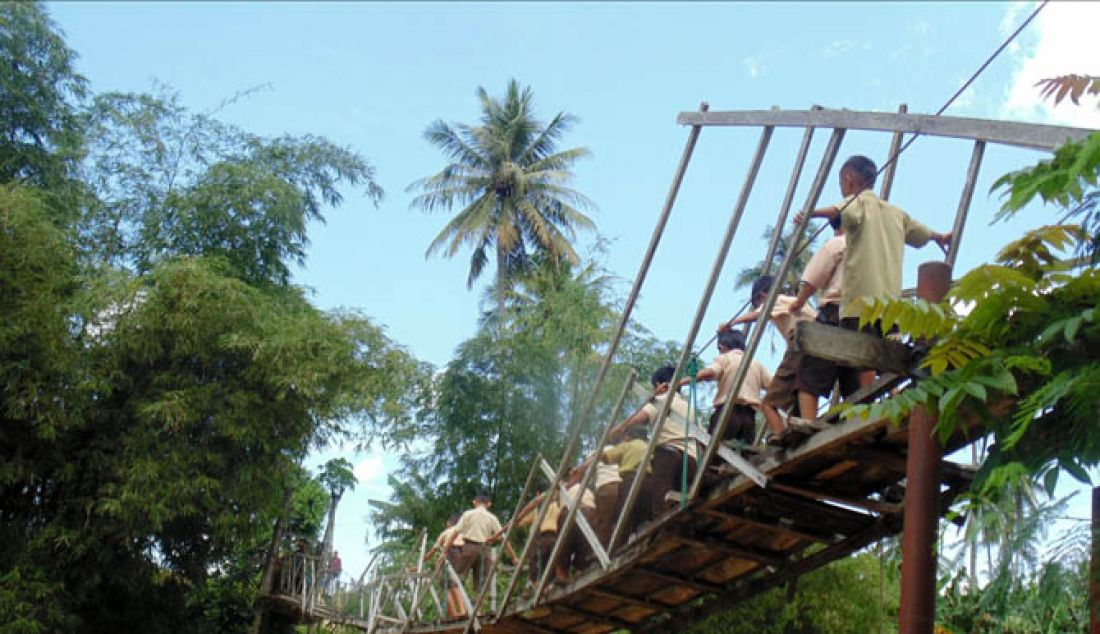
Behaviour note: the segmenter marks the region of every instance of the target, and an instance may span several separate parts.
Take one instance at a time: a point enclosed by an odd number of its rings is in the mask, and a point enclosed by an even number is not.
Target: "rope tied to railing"
[[[689,397],[688,410],[685,423],[684,447],[682,461],[682,470],[680,492],[680,508],[685,509],[687,504],[689,451],[690,444],[693,440],[693,425],[697,423],[698,408],[697,403],[697,377],[701,368],[701,363],[697,355],[693,354],[684,368],[689,377]]]

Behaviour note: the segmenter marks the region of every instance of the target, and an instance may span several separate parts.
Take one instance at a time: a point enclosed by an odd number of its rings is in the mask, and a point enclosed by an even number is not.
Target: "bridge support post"
[[[936,562],[934,549],[939,515],[941,446],[934,434],[938,416],[922,407],[917,407],[911,415],[908,437],[907,482],[906,486],[902,551],[902,568],[899,634],[932,634],[935,620]],[[944,262],[926,262],[919,267],[917,291],[918,298],[931,302],[940,302],[949,290],[951,279],[951,267]]]

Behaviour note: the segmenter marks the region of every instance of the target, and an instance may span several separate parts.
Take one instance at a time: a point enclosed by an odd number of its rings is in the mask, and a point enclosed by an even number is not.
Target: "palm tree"
[[[438,119],[427,128],[424,136],[453,161],[437,174],[414,182],[407,190],[421,192],[410,205],[427,212],[461,207],[427,248],[426,257],[439,252],[450,258],[464,247],[472,247],[467,287],[472,287],[489,261],[491,248],[495,251],[499,309],[503,312],[505,279],[526,265],[530,253],[541,253],[554,263],[579,261],[571,242],[576,238],[575,229],[594,230],[594,222],[579,210],[595,207],[588,198],[570,187],[573,163],[590,153],[584,147],[557,151],[557,143],[577,119],[561,111],[544,126],[532,113],[533,93],[529,87],[522,88],[513,78],[502,101],[493,98],[480,86],[477,92],[482,111],[480,125],[450,124]]]
[[[327,563],[329,557],[333,551],[334,527],[337,507],[344,493],[348,490],[353,489],[357,481],[352,464],[343,458],[330,459],[324,464],[318,478],[323,486],[330,496],[330,503],[324,536],[322,542],[322,559]]]
[[[801,273],[812,258],[814,251],[813,244],[804,247],[800,252],[796,253],[784,280],[780,280],[781,288],[797,290]],[[736,290],[751,286],[756,279],[760,277],[765,267],[763,258],[752,266],[742,268],[737,275],[734,285]],[[789,249],[792,241],[792,235],[789,233],[780,237],[772,262],[767,267],[769,274],[773,275],[777,272]],[[771,225],[767,225],[760,238],[770,242],[776,229]]]

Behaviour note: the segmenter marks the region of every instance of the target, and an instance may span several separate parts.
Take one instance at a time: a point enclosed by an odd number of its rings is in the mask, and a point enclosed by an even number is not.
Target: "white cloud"
[[[765,69],[762,61],[760,57],[755,55],[751,55],[743,58],[742,62],[745,67],[749,77],[754,79],[760,75]]]
[[[369,485],[383,474],[384,467],[382,456],[372,454],[357,463],[354,467],[353,472],[359,483]]]
[[[1001,106],[1000,116],[1010,119],[1094,128],[1100,128],[1100,110],[1095,99],[1082,101],[1081,105],[1074,105],[1067,100],[1054,107],[1051,102],[1041,100],[1036,83],[1041,79],[1074,73],[1100,75],[1100,39],[1096,38],[1096,25],[1100,24],[1100,3],[1050,2],[1008,50],[1013,63],[1013,74]],[[1031,3],[1013,3],[1008,5],[1000,30],[1007,36],[1036,6]]]
[[[832,41],[820,51],[823,56],[830,57],[836,57],[858,50],[867,51],[871,50],[873,44],[868,40],[838,39]]]

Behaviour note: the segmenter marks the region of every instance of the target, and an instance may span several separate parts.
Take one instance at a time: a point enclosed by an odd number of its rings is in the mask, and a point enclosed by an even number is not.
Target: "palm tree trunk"
[[[284,492],[282,511],[276,521],[273,531],[271,544],[265,558],[264,570],[257,596],[254,602],[254,616],[252,626],[250,630],[251,634],[259,634],[262,628],[263,617],[266,605],[265,598],[271,593],[274,583],[275,566],[278,559],[278,551],[286,521],[289,516],[293,490],[291,486],[287,485]]]
[[[334,530],[334,525],[337,506],[342,496],[336,493],[331,493],[331,502],[325,531],[322,543],[322,563],[327,565],[327,561],[333,550]]]
[[[496,249],[497,263],[497,323],[503,327],[504,321],[505,295],[505,282],[507,275],[505,270],[506,260],[506,255],[502,247],[498,244]]]

